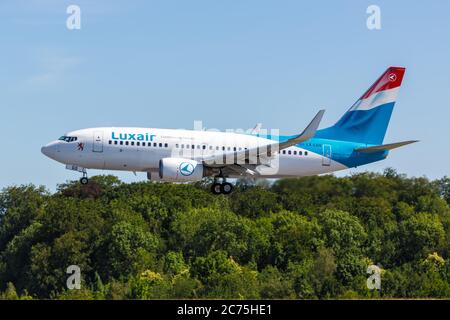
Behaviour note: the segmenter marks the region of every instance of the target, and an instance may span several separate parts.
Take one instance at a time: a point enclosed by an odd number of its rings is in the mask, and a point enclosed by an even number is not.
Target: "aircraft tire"
[[[222,191],[221,184],[219,183],[213,183],[211,187],[211,192],[216,195],[218,195],[222,193]]]
[[[222,183],[220,187],[221,188],[221,192],[224,194],[230,194],[233,190],[233,185],[231,183],[227,182],[223,183]]]

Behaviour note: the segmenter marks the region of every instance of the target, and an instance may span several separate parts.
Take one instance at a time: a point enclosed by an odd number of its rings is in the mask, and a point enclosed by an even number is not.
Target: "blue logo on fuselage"
[[[112,135],[112,140],[124,140],[143,141],[153,141],[156,135],[147,133],[143,134],[129,133],[120,133],[117,135],[113,130]]]

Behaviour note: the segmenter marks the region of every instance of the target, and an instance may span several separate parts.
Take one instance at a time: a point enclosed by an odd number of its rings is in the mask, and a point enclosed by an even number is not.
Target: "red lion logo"
[[[77,148],[79,151],[83,151],[84,149],[84,143],[78,143]]]

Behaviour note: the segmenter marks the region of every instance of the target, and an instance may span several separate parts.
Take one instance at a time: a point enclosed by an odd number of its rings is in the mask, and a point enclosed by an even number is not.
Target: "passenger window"
[[[120,145],[123,145],[123,141],[120,141]]]
[[[140,146],[140,142],[137,142],[136,145],[139,146]]]
[[[152,146],[157,147],[157,143],[156,142],[152,144],[154,145]]]
[[[206,149],[206,145],[203,145],[202,148],[204,151]]]
[[[164,147],[165,145],[166,149],[168,147],[168,143],[165,143]]]
[[[233,149],[233,151],[236,151],[237,150],[235,146]]]
[[[191,145],[191,148],[194,149],[195,149],[195,145]]]
[[[162,143],[159,143],[159,147],[162,147]]]
[[[308,154],[307,150],[306,152],[305,150],[305,156],[309,155]]]
[[[112,141],[110,139],[109,142],[110,146],[112,143]]]
[[[297,155],[297,151],[293,151],[293,154],[296,155]]]
[[[291,150],[288,150],[288,154],[291,155]]]
[[[127,141],[124,143],[128,146],[129,145],[129,141]]]
[[[299,155],[301,156],[302,155],[302,151],[299,151]]]
[[[132,141],[131,144],[131,146],[134,146],[134,141]]]
[[[225,151],[225,146],[224,147],[223,145],[222,150]]]
[[[282,150],[282,153],[285,154],[286,154],[286,150]]]
[[[118,141],[114,141],[114,144],[117,145],[118,143]]]

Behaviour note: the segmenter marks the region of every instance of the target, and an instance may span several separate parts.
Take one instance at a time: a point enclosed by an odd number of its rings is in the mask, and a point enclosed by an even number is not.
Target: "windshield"
[[[70,142],[77,141],[77,137],[61,136],[58,140],[64,141],[66,142]]]

